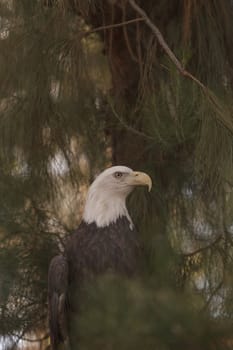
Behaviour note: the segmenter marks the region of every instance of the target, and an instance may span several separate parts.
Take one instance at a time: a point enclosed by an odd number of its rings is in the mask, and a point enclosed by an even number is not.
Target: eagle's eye
[[[121,172],[115,172],[114,175],[114,177],[118,179],[122,177],[123,175],[123,173]]]

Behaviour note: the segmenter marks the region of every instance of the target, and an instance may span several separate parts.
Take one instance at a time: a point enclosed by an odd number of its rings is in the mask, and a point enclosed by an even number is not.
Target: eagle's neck
[[[104,227],[116,222],[120,217],[127,217],[129,224],[130,229],[133,229],[133,224],[127,209],[126,206],[126,198],[120,194],[116,194],[106,193],[92,190],[88,192],[86,203],[84,209],[83,220],[89,224],[95,222],[98,227]]]

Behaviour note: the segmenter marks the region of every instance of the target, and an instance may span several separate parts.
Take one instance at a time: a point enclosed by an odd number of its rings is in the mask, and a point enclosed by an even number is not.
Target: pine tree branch
[[[150,27],[152,31],[155,35],[159,43],[172,62],[174,63],[178,70],[182,75],[187,77],[194,81],[196,83],[203,89],[207,89],[205,85],[198,79],[185,69],[182,64],[175,55],[166,42],[162,34],[158,28],[150,19],[146,13],[141,7],[136,4],[134,0],[129,0],[130,5],[131,5],[138,14],[140,14],[141,18],[144,19],[145,23]]]
[[[152,31],[156,37],[159,43],[164,50],[167,55],[174,64],[178,70],[184,77],[188,78],[197,84],[202,90],[212,105],[215,110],[217,115],[216,118],[218,122],[219,122],[233,134],[233,122],[231,121],[231,117],[224,108],[218,100],[216,96],[197,78],[185,69],[182,64],[170,48],[164,38],[158,27],[151,21],[149,17],[143,9],[133,0],[127,0],[131,6],[144,20],[147,25]]]
[[[146,13],[141,7],[136,4],[134,0],[129,0],[129,2],[132,8],[143,18],[144,18],[145,22],[150,28],[155,35],[159,43],[162,47],[171,60],[176,66],[180,73],[184,75],[185,73],[185,69],[172,51],[166,42],[162,34],[158,28],[150,19]]]

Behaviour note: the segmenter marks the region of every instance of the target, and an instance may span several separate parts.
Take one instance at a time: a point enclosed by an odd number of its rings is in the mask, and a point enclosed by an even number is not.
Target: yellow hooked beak
[[[148,190],[150,193],[152,186],[152,181],[150,177],[150,176],[143,172],[135,171],[134,171],[128,175],[128,181],[129,185],[138,186],[142,185],[143,186],[148,186]]]

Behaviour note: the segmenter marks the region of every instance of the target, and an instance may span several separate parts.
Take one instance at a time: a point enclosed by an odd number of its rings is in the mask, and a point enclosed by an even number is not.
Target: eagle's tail
[[[67,305],[66,301],[67,295],[68,271],[68,267],[66,259],[62,255],[54,257],[50,264],[48,278],[48,294],[49,316],[49,322],[51,345],[53,350],[59,350],[63,349],[68,338],[67,333]]]
[[[59,344],[63,343],[64,340],[60,331],[59,322],[59,297],[57,293],[54,293],[50,299],[49,306],[49,320],[50,336],[52,348],[54,350],[58,350],[59,348]]]

